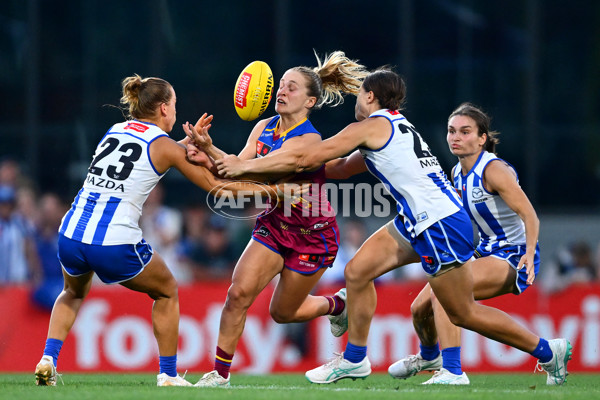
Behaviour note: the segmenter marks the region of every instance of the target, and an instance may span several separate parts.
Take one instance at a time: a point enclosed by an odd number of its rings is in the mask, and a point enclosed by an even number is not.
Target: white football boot
[[[392,364],[388,369],[388,373],[393,377],[399,379],[406,379],[415,375],[421,371],[437,371],[441,369],[443,361],[441,353],[434,360],[424,360],[419,352],[417,355],[411,355]]]
[[[444,368],[439,369],[441,370],[435,372],[432,378],[421,384],[426,385],[432,385],[436,384],[441,385],[469,385],[470,382],[465,372],[460,375],[454,374]]]
[[[208,373],[207,373],[195,384],[192,386],[199,387],[230,387],[230,373],[227,378],[223,378],[216,370],[214,370]]]
[[[571,360],[572,352],[572,346],[568,340],[563,338],[558,339],[553,339],[548,341],[550,347],[552,351],[553,355],[552,359],[546,363],[537,362],[536,369],[543,370],[547,373],[547,385],[561,385],[566,382],[567,374],[568,376],[567,367],[568,360]]]
[[[179,375],[172,377],[164,373],[160,373],[162,374],[157,375],[157,386],[161,387],[172,386],[192,386],[192,384]]]
[[[325,384],[335,382],[341,379],[350,378],[354,380],[358,378],[364,379],[370,375],[371,371],[371,364],[366,356],[360,363],[353,363],[343,358],[343,353],[335,353],[335,357],[327,363],[321,366],[306,372],[305,375],[306,379],[313,383]]]

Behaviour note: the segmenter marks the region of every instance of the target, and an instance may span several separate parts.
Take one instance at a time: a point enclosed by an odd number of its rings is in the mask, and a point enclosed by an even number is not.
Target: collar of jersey
[[[288,133],[300,125],[307,121],[307,119],[306,117],[285,131],[279,134],[279,138],[283,138],[284,142],[287,134]],[[280,117],[276,124],[277,125],[273,128],[273,132],[275,135],[275,132],[279,127],[281,121],[281,117]]]
[[[460,163],[459,161],[459,166],[461,169],[461,171],[460,172],[462,177],[466,179],[476,168],[479,164],[484,154],[488,152],[486,150],[482,150],[473,166],[471,168],[467,173],[463,175],[462,172],[462,167],[460,167]]]
[[[141,124],[151,125],[153,126],[157,126],[156,124],[149,122],[142,121],[135,119],[131,120],[133,121]]]

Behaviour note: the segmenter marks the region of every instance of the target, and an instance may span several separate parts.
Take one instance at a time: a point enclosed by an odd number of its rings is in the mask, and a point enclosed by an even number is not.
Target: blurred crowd
[[[29,284],[32,288],[32,300],[43,308],[50,309],[63,284],[61,268],[56,256],[58,227],[72,200],[53,192],[40,192],[33,181],[24,174],[18,162],[12,159],[2,159],[0,163],[0,286],[11,284]],[[179,207],[169,206],[165,201],[164,185],[159,184],[150,195],[144,207],[140,223],[146,240],[161,254],[181,286],[200,281],[228,280],[238,259],[248,242],[255,222],[254,218],[231,220],[215,214],[202,203]],[[543,252],[539,287],[549,292],[564,290],[573,283],[594,281],[599,279],[600,251],[593,248],[591,243],[583,240],[565,244],[554,253]],[[334,264],[323,276],[319,285],[340,286],[344,283],[343,271],[345,266],[368,236],[373,233],[364,219],[338,218],[340,229],[340,248]],[[375,284],[384,284],[391,281],[425,281],[425,276],[419,264],[413,264],[397,270],[378,279]]]

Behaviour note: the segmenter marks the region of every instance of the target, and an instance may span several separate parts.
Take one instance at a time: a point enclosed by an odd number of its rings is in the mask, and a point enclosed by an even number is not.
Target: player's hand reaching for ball
[[[215,162],[219,175],[228,178],[236,178],[245,173],[244,166],[245,168],[245,162],[238,157],[234,155],[227,155],[222,158],[215,161]]]
[[[211,123],[213,119],[213,115],[208,115],[205,112],[200,118],[194,126],[187,122],[183,124],[183,128],[186,134],[199,148],[204,149],[208,149],[212,144],[212,140],[208,132],[211,126]]]
[[[186,156],[189,162],[198,165],[203,166],[209,169],[213,168],[213,163],[209,156],[201,149],[200,149],[190,140],[186,145]]]

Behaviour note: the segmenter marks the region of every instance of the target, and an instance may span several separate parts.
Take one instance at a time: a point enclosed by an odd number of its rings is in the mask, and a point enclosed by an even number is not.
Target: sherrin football
[[[259,117],[266,109],[271,99],[273,88],[273,74],[268,64],[262,61],[254,61],[246,66],[238,77],[235,87],[234,94],[234,104],[236,111],[240,118],[247,121],[251,121]]]

